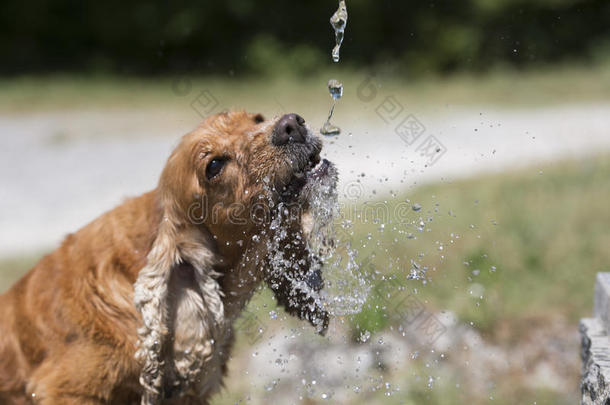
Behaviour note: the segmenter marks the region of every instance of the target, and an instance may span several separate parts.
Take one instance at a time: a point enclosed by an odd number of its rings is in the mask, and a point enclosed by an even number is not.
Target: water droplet
[[[329,80],[327,85],[331,96],[333,100],[327,119],[320,131],[321,135],[331,136],[340,134],[341,131],[340,128],[331,124],[331,119],[336,105],[336,101],[342,97],[343,91],[343,84],[335,79]]]
[[[330,136],[339,135],[341,131],[340,128],[331,124],[327,121],[320,130],[320,133],[323,135]],[[332,113],[328,115],[330,116],[329,117],[333,114]]]
[[[275,387],[277,384],[277,380],[273,380],[271,383],[266,385],[265,388],[266,391],[272,391]]]
[[[335,79],[332,79],[328,81],[328,87],[331,97],[335,100],[337,100],[341,98],[343,94],[343,84]]]

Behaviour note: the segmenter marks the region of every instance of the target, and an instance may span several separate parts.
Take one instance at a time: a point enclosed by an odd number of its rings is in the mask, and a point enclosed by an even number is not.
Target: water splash
[[[365,273],[367,269],[365,261],[357,257],[358,253],[351,245],[350,236],[337,234],[340,213],[337,190],[334,184],[315,183],[315,189],[310,190],[307,215],[311,216],[312,227],[306,236],[306,241],[310,255],[311,271],[321,270],[325,287],[319,292],[301,280],[293,280],[295,294],[309,296],[312,300],[312,312],[317,307],[325,308],[331,316],[343,316],[359,313],[367,299],[371,286]],[[266,241],[268,255],[267,260],[271,273],[286,275],[292,269],[298,269],[301,265],[300,261],[296,261],[285,248],[287,241],[288,233],[286,216],[291,215],[281,201],[275,208],[276,215],[270,223],[270,238]]]
[[[339,214],[339,207],[337,190],[334,184],[324,184],[316,183],[316,189],[311,192],[312,197],[309,203],[309,211],[312,217],[313,228],[310,233],[309,240],[309,244],[312,251],[320,254],[323,261],[328,259],[332,254],[335,248],[335,243],[336,235],[334,227],[334,222]]]
[[[327,85],[329,90],[330,95],[333,100],[331,108],[327,119],[320,131],[321,134],[328,136],[338,135],[341,131],[339,127],[331,124],[331,120],[335,107],[337,100],[341,98],[343,94],[343,84],[335,79],[329,80]]]
[[[334,30],[335,34],[335,42],[336,44],[332,51],[332,58],[334,62],[339,62],[340,58],[340,48],[343,41],[345,28],[347,24],[348,15],[346,5],[344,0],[340,0],[338,8],[331,18],[330,23]]]
[[[323,292],[328,312],[335,316],[345,316],[360,313],[370,293],[372,286],[368,279],[367,269],[364,261],[358,258],[358,252],[351,246],[351,242],[338,238],[336,242],[339,246],[333,253],[325,263],[324,271],[325,281],[325,287]]]
[[[325,287],[322,292],[327,310],[332,316],[346,316],[360,313],[367,300],[372,287],[370,281],[371,257],[362,258],[358,256],[358,251],[353,247],[349,229],[351,225],[349,220],[335,218],[332,225],[333,247],[325,256],[323,261],[324,265],[323,269],[325,282]],[[328,204],[329,199],[321,196],[321,204]],[[334,212],[338,213],[338,207]]]

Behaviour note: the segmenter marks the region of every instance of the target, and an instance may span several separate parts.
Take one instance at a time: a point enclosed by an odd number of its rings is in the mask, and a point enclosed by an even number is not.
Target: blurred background
[[[316,132],[323,124],[331,104],[326,83],[331,78],[344,82],[344,97],[338,102],[333,122],[344,130],[339,136],[325,139],[324,154],[340,168],[338,238],[342,242],[326,273],[334,317],[327,338],[315,337],[310,327],[286,316],[262,287],[238,323],[238,344],[231,360],[225,388],[213,404],[480,404],[565,404],[578,402],[580,373],[578,319],[591,314],[595,273],[610,269],[610,3],[602,0],[485,0],[449,1],[347,0],[349,18],[339,64],[331,61],[334,36],[328,20],[338,6],[336,0],[293,1],[155,2],[4,0],[0,6],[0,292],[4,291],[65,236],[128,197],[154,188],[164,162],[180,136],[193,128],[207,115],[229,109],[258,111],[269,117],[298,111]]]

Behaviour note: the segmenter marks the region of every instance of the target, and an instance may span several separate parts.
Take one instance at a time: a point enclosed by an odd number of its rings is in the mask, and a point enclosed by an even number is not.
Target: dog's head
[[[255,242],[266,244],[268,255],[260,267],[264,267],[263,275],[279,301],[289,312],[313,323],[322,331],[328,322],[328,315],[316,295],[322,287],[322,279],[317,252],[313,252],[309,243],[312,203],[323,193],[334,192],[337,178],[336,169],[329,161],[319,159],[323,143],[307,127],[303,118],[296,114],[288,114],[276,119],[268,120],[261,115],[242,112],[231,112],[214,115],[206,119],[196,130],[185,136],[170,158],[162,176],[160,185],[166,205],[171,207],[171,214],[187,225],[191,224],[204,228],[211,236],[220,255],[229,259],[239,257]]]

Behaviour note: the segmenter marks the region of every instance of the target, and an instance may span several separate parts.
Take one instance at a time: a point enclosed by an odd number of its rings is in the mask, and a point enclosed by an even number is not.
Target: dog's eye
[[[208,180],[213,178],[217,176],[219,174],[226,163],[227,159],[225,158],[215,158],[207,165],[206,172],[206,176]]]
[[[255,123],[259,124],[265,121],[264,115],[258,114],[253,118]]]

